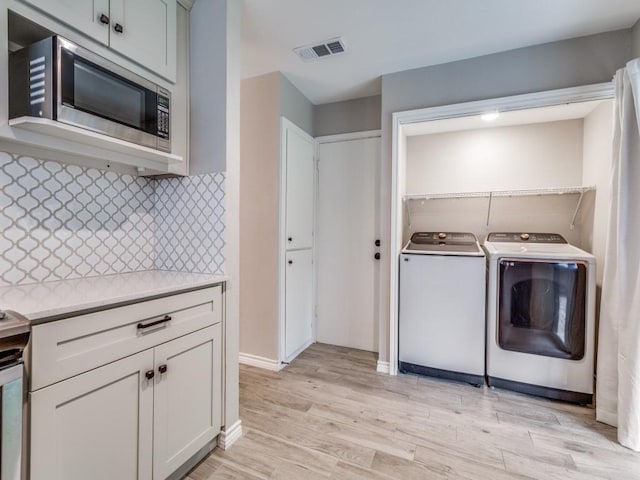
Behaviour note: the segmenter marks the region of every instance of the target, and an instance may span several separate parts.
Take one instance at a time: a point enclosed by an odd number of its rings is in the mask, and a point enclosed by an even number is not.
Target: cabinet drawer
[[[51,384],[125,357],[222,321],[222,286],[208,288],[147,301],[34,326],[32,332],[31,392]]]

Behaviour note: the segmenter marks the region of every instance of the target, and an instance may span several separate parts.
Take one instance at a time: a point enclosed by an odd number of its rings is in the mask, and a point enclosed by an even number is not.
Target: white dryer
[[[399,370],[404,373],[415,373],[462,381],[476,385],[484,384],[485,364],[485,277],[486,265],[484,253],[473,233],[416,232],[400,255],[399,328]]]
[[[595,256],[569,244],[560,234],[546,233],[490,233],[484,244],[488,257],[487,335],[487,380],[489,385],[535,395],[582,404],[592,403],[594,376],[595,280]]]

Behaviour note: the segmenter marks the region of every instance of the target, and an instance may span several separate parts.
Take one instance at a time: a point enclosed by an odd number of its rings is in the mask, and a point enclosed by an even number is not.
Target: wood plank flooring
[[[640,455],[622,447],[615,440],[615,429],[596,422],[593,409],[531,397],[501,390],[480,389],[462,384],[408,375],[393,377],[375,372],[376,357],[373,353],[315,343],[281,372],[276,373],[245,366],[240,369],[240,411],[244,436],[227,451],[217,449],[188,475],[189,480],[246,479],[339,480],[390,479],[511,479],[530,478],[550,480],[581,479],[640,479]]]

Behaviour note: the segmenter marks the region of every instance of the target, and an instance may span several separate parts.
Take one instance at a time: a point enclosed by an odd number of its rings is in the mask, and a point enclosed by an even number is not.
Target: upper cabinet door
[[[154,72],[173,82],[176,80],[176,47],[177,5],[176,0],[110,0],[110,47]]]
[[[285,244],[287,250],[311,248],[313,244],[313,216],[314,194],[314,145],[313,138],[291,123],[283,119],[283,152],[284,156],[282,168],[286,168],[286,198],[285,203],[286,219],[286,231]]]
[[[110,24],[105,22],[110,22],[109,11],[109,0],[25,0],[30,4],[42,10],[48,14],[82,32],[86,35],[108,46]]]

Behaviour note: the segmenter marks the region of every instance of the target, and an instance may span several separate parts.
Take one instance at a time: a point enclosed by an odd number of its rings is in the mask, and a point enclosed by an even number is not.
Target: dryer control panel
[[[559,244],[566,244],[568,243],[565,238],[558,234],[554,233],[516,233],[490,233],[487,238],[487,241],[496,242],[525,243],[536,243]]]

